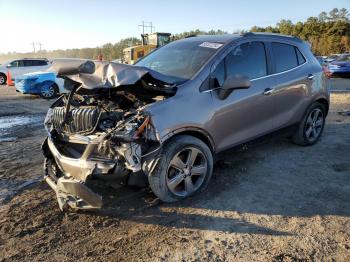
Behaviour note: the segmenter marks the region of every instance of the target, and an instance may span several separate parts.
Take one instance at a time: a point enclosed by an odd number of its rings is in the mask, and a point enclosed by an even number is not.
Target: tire
[[[7,81],[7,76],[5,74],[1,73],[0,74],[0,85],[5,85]]]
[[[41,90],[40,96],[45,99],[51,99],[56,97],[58,93],[58,88],[56,84],[54,83],[50,84],[52,85],[42,85]]]
[[[324,128],[325,122],[326,110],[324,105],[315,101],[307,110],[303,119],[300,123],[297,130],[293,136],[292,141],[296,144],[304,146],[309,146],[314,144],[318,141],[322,134]]]
[[[158,198],[164,202],[174,202],[191,196],[200,191],[204,190],[208,184],[212,175],[213,169],[213,157],[211,151],[203,141],[194,137],[186,135],[179,135],[174,137],[164,145],[160,154],[160,158],[152,173],[149,174],[148,179],[151,189]],[[195,156],[194,161],[193,160],[191,156]]]

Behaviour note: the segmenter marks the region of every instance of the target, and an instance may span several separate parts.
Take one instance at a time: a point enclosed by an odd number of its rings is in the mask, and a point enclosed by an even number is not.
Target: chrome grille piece
[[[65,107],[57,107],[53,109],[52,122],[54,128],[61,131],[69,133],[87,133],[92,132],[95,128],[98,122],[100,114],[100,110],[96,107],[81,107],[72,109],[69,114],[68,120],[66,124],[62,125],[65,115]]]

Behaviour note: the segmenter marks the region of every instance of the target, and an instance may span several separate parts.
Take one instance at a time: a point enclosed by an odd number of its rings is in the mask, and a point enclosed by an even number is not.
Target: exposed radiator
[[[65,115],[65,107],[57,107],[53,109],[52,123],[54,128],[61,131],[69,133],[87,133],[92,132],[95,128],[98,122],[100,114],[100,110],[95,107],[81,107],[72,109],[69,114],[68,120],[66,124],[62,125]]]

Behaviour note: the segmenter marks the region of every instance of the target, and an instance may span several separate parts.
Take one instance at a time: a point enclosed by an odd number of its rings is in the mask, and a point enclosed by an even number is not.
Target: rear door
[[[272,95],[275,99],[275,112],[273,122],[274,129],[281,128],[295,123],[300,120],[301,116],[305,110],[305,101],[309,87],[312,83],[312,76],[309,76],[307,70],[307,61],[297,46],[286,43],[278,42],[271,42],[270,46],[273,59],[273,72],[272,77],[274,84]]]
[[[274,106],[273,97],[266,93],[273,84],[269,75],[268,53],[264,42],[260,41],[244,42],[235,47],[217,67],[213,73],[212,77],[216,86],[222,86],[225,78],[229,75],[246,75],[251,81],[251,87],[247,89],[242,89],[234,90],[225,100],[220,100],[216,92],[213,92],[213,97],[215,104],[216,110],[213,122],[212,132],[219,151],[223,150],[232,146],[246,141],[268,132],[272,129],[272,118]]]

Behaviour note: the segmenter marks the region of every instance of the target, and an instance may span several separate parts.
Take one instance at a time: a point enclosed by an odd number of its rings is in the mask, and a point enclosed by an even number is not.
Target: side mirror
[[[235,89],[246,89],[250,87],[251,85],[251,83],[248,77],[240,75],[231,75],[226,78],[222,87],[220,88],[218,93],[219,99],[223,100],[227,98],[232,92]]]

